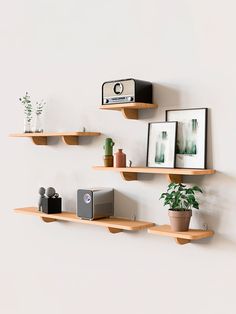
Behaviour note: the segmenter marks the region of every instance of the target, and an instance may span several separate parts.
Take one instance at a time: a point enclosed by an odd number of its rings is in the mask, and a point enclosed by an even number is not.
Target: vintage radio
[[[103,83],[102,88],[102,104],[105,105],[123,103],[130,103],[139,102],[148,103],[152,103],[152,83],[140,80],[132,79],[126,79],[114,81],[110,81]]]
[[[92,189],[79,189],[77,192],[77,216],[83,219],[91,220],[108,217],[114,215],[114,190],[111,188],[101,188],[97,189],[96,188]]]

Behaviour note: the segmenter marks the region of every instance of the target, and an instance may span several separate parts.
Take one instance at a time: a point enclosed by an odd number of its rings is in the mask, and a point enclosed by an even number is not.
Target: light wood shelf
[[[48,145],[48,140],[47,142],[48,137],[61,137],[64,143],[68,145],[78,145],[79,143],[79,137],[89,137],[98,136],[102,134],[99,132],[59,132],[55,133],[51,132],[46,132],[44,133],[22,133],[10,134],[10,137],[27,138],[31,138],[34,144],[39,145]]]
[[[190,229],[188,230],[190,231],[182,232],[176,232],[172,231],[170,226],[168,225],[161,225],[159,226],[154,226],[150,228],[148,228],[148,233],[156,234],[158,235],[171,237],[175,239],[178,244],[186,244],[191,242],[191,241],[212,237],[215,233],[211,230]]]
[[[107,110],[112,110],[121,111],[124,117],[128,119],[138,119],[138,111],[142,109],[150,109],[155,108],[159,105],[156,104],[142,103],[125,103],[123,104],[100,105],[100,109]]]
[[[183,175],[190,175],[194,176],[199,175],[207,175],[214,174],[216,171],[212,169],[196,169],[164,168],[159,168],[137,167],[130,167],[122,168],[110,167],[98,166],[94,166],[93,169],[98,170],[119,172],[124,180],[129,181],[137,180],[137,174],[140,173],[161,174],[162,174],[166,175],[170,183],[171,182],[179,183],[183,182]]]
[[[109,232],[114,233],[121,232],[125,230],[130,231],[136,231],[149,228],[156,224],[150,222],[136,221],[118,218],[107,218],[95,220],[84,220],[77,217],[75,213],[65,211],[61,213],[57,214],[46,214],[42,212],[38,211],[37,207],[28,207],[26,208],[19,208],[15,209],[15,212],[23,214],[27,214],[36,216],[41,218],[45,222],[63,221],[79,223],[99,226],[108,228]]]

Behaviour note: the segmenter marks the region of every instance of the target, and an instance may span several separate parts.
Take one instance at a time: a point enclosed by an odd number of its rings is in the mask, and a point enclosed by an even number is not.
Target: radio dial
[[[133,97],[129,96],[128,99],[128,101],[133,101]]]
[[[118,82],[116,83],[115,84],[113,88],[114,93],[117,95],[123,94],[122,93],[124,88],[122,83]]]
[[[108,103],[110,101],[106,98],[104,98],[104,103]]]

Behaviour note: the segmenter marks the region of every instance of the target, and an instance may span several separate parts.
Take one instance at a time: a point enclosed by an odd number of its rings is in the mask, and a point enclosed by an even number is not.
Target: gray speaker
[[[114,190],[111,188],[102,188],[100,189],[79,189],[77,192],[77,216],[83,219],[92,220],[102,218],[109,217],[114,215]]]

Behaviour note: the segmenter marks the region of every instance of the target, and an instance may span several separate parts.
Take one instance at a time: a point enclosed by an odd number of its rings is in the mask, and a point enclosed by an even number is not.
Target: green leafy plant
[[[43,109],[46,104],[46,102],[42,100],[40,102],[36,102],[36,108],[35,112],[37,116],[41,115],[43,111]]]
[[[200,187],[196,186],[190,187],[188,188],[186,185],[182,184],[172,183],[168,185],[168,187],[167,192],[161,194],[160,199],[164,199],[164,206],[169,206],[170,209],[177,211],[183,211],[190,210],[193,208],[199,209],[199,204],[196,198],[195,193],[198,192],[203,193],[203,192]]]
[[[24,107],[24,111],[27,122],[30,123],[32,119],[33,115],[32,117],[33,109],[30,97],[27,91],[25,95],[26,96],[24,96],[20,98],[19,99]]]

